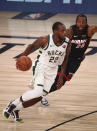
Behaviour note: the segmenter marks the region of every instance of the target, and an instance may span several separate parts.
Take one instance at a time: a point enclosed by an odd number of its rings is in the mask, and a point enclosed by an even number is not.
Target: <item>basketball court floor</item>
[[[86,59],[82,63],[79,69],[74,76],[70,82],[67,82],[65,86],[58,91],[52,93],[47,96],[48,101],[50,102],[50,106],[46,107],[42,106],[40,102],[33,106],[20,111],[20,116],[24,119],[24,123],[20,124],[13,121],[11,117],[7,120],[2,117],[2,110],[10,100],[13,100],[22,95],[26,91],[30,90],[28,86],[29,82],[30,82],[32,73],[31,70],[24,72],[17,70],[15,66],[15,57],[22,53],[28,44],[31,44],[34,40],[40,36],[47,35],[52,32],[51,28],[53,23],[57,21],[61,21],[65,24],[67,28],[71,25],[75,23],[76,15],[72,15],[58,14],[46,20],[32,20],[10,19],[20,13],[18,12],[0,12],[0,131],[57,131],[97,131],[97,32],[93,37],[89,47],[86,53]],[[91,25],[97,25],[97,15],[87,15],[88,19],[88,23]],[[33,53],[30,56],[32,60],[37,56],[38,50]]]

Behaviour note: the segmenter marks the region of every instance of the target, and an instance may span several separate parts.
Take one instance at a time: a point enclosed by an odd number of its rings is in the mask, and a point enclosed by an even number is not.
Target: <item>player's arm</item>
[[[68,45],[66,52],[66,55],[63,62],[61,66],[61,75],[64,76],[64,72],[66,71],[68,59],[71,49],[71,41]]]
[[[57,84],[57,89],[60,89],[62,87],[63,83],[63,79],[65,71],[66,71],[68,59],[71,49],[71,43],[69,43],[66,51],[66,55],[63,62],[61,66],[61,73],[60,71],[61,75],[59,77]]]
[[[97,31],[97,26],[90,26],[88,29],[88,36],[91,38]]]
[[[70,41],[67,48],[66,53],[65,59],[64,60],[61,66],[61,69],[63,76],[66,69],[68,60],[69,53],[70,55],[71,47],[71,42],[73,34],[73,30],[71,26],[68,30],[67,28],[67,36],[70,40]]]
[[[67,36],[71,41],[73,34],[73,30],[71,26],[70,28],[66,30],[67,32]]]
[[[48,36],[44,37],[41,37],[35,41],[31,44],[30,43],[22,54],[23,55],[27,56],[28,55],[32,53],[32,51],[33,51],[37,48],[43,47],[43,48],[47,45],[48,41]]]

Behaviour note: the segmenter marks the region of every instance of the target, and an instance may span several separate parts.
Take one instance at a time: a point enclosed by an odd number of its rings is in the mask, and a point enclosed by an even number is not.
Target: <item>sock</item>
[[[16,106],[15,110],[21,110],[23,107],[22,102],[20,103]]]
[[[14,104],[16,106],[21,103],[22,103],[20,100],[20,98],[18,98],[11,103]]]
[[[45,101],[46,97],[44,94],[42,97],[42,101]]]

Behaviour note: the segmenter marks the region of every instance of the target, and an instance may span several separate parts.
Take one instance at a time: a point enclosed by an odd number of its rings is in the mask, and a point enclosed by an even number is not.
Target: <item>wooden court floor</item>
[[[96,41],[91,41],[90,45],[87,51],[86,59],[82,63],[79,69],[74,76],[71,81],[67,83],[61,90],[55,92],[48,95],[47,98],[50,103],[50,106],[44,107],[39,103],[29,108],[21,110],[20,116],[24,119],[24,123],[22,124],[15,123],[12,118],[5,120],[2,116],[2,110],[10,100],[14,100],[27,90],[30,90],[28,86],[31,79],[31,68],[28,72],[23,72],[16,70],[15,65],[15,61],[14,57],[20,54],[26,47],[26,46],[34,41],[36,37],[42,36],[51,33],[51,28],[52,24],[56,21],[60,21],[64,23],[67,28],[75,22],[76,15],[69,15],[59,14],[52,17],[47,20],[43,21],[37,21],[14,19],[10,19],[20,12],[0,12],[0,131],[57,131],[97,131],[97,33],[93,37]],[[97,15],[88,15],[88,20],[90,25],[97,25]],[[32,61],[37,56],[38,51],[36,51],[30,55]],[[31,38],[32,39],[28,39],[28,37]]]

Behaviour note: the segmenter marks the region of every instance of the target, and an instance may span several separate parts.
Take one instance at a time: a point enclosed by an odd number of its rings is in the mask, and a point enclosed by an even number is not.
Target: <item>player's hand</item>
[[[16,69],[19,70],[19,66],[20,66],[18,61],[20,57],[20,56],[17,58],[15,58],[16,64]]]
[[[20,66],[18,62],[19,58],[24,55],[22,53],[21,55],[16,58],[15,57],[16,65],[16,69],[19,70],[19,66]]]
[[[16,63],[16,69],[19,69],[18,62],[17,63],[18,59],[18,58],[15,59]]]

